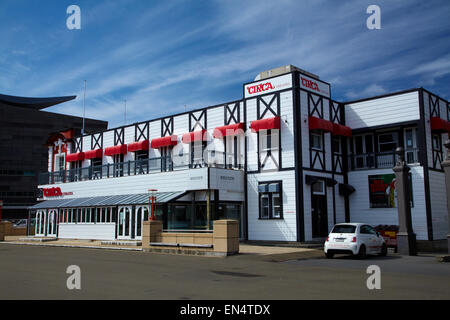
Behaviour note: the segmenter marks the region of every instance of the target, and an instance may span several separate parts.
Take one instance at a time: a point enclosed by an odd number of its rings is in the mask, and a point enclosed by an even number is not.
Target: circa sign
[[[325,96],[329,98],[330,96],[330,86],[326,83],[310,77],[309,77],[302,74],[300,76],[300,86],[302,89]]]
[[[278,77],[262,80],[258,82],[252,83],[245,86],[245,98],[250,97],[268,93],[285,89],[292,87],[292,79],[291,74],[286,74]]]
[[[73,195],[73,192],[62,192],[60,187],[55,187],[51,188],[44,188],[42,189],[44,197],[61,197],[64,195]]]

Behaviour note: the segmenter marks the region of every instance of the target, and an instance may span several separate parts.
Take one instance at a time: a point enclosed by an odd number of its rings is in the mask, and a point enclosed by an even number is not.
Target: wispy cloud
[[[371,31],[365,27],[367,5],[374,1],[356,0],[343,2],[327,1],[206,1],[188,2],[175,0],[169,1],[95,1],[79,0],[83,20],[81,32],[65,30],[65,5],[43,3],[23,12],[24,2],[8,3],[6,10],[14,14],[0,14],[0,34],[4,44],[0,50],[0,92],[9,94],[43,96],[78,94],[76,100],[48,109],[52,111],[80,115],[82,111],[83,80],[87,80],[86,116],[109,120],[112,127],[123,123],[124,100],[127,100],[128,121],[139,121],[192,108],[214,104],[242,98],[242,83],[250,81],[261,71],[290,63],[317,74],[331,83],[334,98],[338,100],[352,99],[424,85],[446,97],[450,78],[450,25],[448,21],[449,1],[410,2],[394,1],[378,1],[382,14],[382,29]]]

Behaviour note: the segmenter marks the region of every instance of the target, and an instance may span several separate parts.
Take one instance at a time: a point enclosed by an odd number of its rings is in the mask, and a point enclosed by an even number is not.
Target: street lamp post
[[[416,236],[413,231],[412,226],[410,192],[410,187],[409,174],[410,168],[406,163],[404,156],[404,149],[400,147],[395,150],[395,152],[398,156],[398,160],[393,169],[396,177],[395,188],[397,192],[398,213],[399,229],[397,236],[398,253],[402,255],[408,255],[412,256],[417,254],[416,245]]]
[[[445,175],[446,191],[447,204],[448,218],[448,226],[447,239],[448,251],[450,254],[450,140],[446,140],[444,144],[447,150],[447,153],[445,159],[441,164],[444,170]]]

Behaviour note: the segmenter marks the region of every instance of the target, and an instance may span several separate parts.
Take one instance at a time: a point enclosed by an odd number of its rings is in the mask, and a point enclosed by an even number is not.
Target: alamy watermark
[[[70,15],[67,19],[66,21],[66,25],[69,30],[73,30],[75,29],[80,30],[81,28],[81,10],[79,6],[75,5],[71,5],[67,7],[66,13]]]
[[[368,289],[371,290],[377,289],[381,289],[381,270],[379,266],[375,265],[371,265],[367,267],[366,273],[371,275],[367,278],[366,284]]]
[[[371,5],[367,7],[366,12],[368,14],[372,14],[367,18],[366,22],[366,25],[369,30],[380,29],[381,29],[381,10],[379,6],[377,5]]]
[[[71,275],[67,278],[66,285],[69,290],[81,290],[81,270],[79,266],[75,265],[71,265],[67,267],[66,272],[66,273]]]

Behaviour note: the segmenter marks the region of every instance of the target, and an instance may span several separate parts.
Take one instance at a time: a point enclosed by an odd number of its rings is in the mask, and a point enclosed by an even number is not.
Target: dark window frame
[[[279,185],[279,192],[259,192],[258,190],[258,213],[259,211],[258,219],[261,220],[284,220],[283,201],[283,193],[282,180],[278,180],[274,181],[261,181],[257,184],[259,188],[259,185],[272,184],[278,183]],[[273,194],[277,194],[279,195],[280,203],[280,216],[278,217],[274,217],[273,214]],[[263,196],[264,195],[268,196],[269,202],[269,213],[268,217],[263,217],[262,214],[262,209],[261,200]]]

